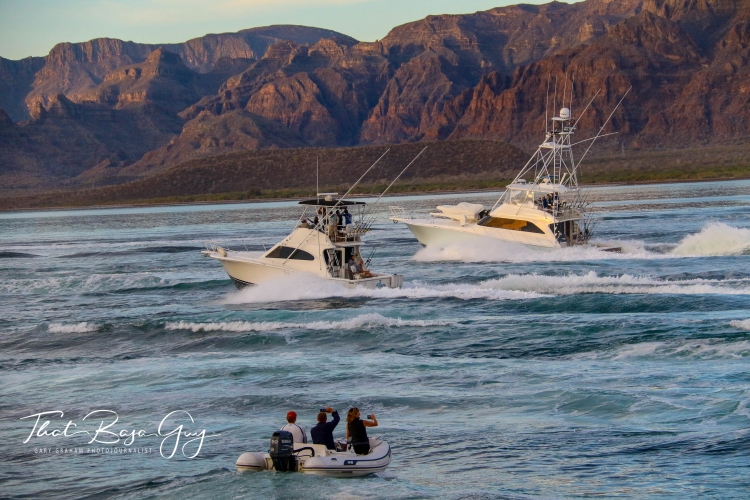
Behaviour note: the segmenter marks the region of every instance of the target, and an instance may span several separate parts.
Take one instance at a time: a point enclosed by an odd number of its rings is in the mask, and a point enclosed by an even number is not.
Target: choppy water
[[[200,256],[203,239],[260,251],[288,233],[298,212],[293,203],[10,213],[0,214],[0,496],[39,498],[113,497],[132,498],[457,498],[622,496],[747,498],[750,488],[750,181],[593,189],[592,196],[601,215],[597,239],[622,243],[623,255],[576,249],[540,253],[503,245],[422,249],[404,226],[384,221],[369,234],[374,268],[398,271],[407,277],[403,290],[353,291],[311,281],[236,291],[218,264]],[[267,449],[269,437],[292,408],[309,429],[320,406],[343,408],[355,405],[380,417],[379,433],[392,444],[394,459],[386,473],[358,481],[268,473],[238,473],[232,465],[241,452]],[[59,454],[56,447],[86,447],[83,437],[28,437],[33,423],[20,417],[57,409],[66,413],[48,429],[63,427],[69,418],[85,429],[84,415],[99,408],[118,412],[120,420],[114,428],[153,430],[168,412],[186,409],[196,421],[190,428],[210,433],[197,458],[112,452]],[[457,198],[432,196],[389,200],[420,213]],[[158,447],[162,438],[143,437],[132,446]],[[461,197],[492,205],[495,195],[481,194]]]

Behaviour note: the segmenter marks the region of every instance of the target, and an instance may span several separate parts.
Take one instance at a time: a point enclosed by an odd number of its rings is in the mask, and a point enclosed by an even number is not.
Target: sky
[[[55,44],[62,42],[81,42],[100,37],[106,37],[145,43],[168,43],[181,42],[210,33],[234,32],[242,29],[275,24],[295,24],[331,29],[348,35],[362,41],[372,41],[383,38],[393,27],[434,14],[453,14],[473,12],[516,3],[546,3],[550,0],[415,0],[101,0],[0,0],[0,56],[9,59],[20,59],[30,56],[45,56]]]

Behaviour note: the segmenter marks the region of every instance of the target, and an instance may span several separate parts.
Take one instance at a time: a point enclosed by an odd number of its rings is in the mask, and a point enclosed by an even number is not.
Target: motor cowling
[[[270,443],[269,454],[272,460],[275,470],[281,472],[297,472],[297,466],[296,458],[294,454],[294,446],[292,433],[280,430],[273,433]]]

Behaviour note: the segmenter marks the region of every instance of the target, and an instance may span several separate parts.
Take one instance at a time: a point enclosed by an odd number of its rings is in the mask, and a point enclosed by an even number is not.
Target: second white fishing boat
[[[544,139],[530,159],[492,208],[486,210],[483,205],[464,202],[450,206],[437,206],[437,212],[431,212],[429,218],[414,218],[400,206],[391,206],[391,220],[405,224],[422,245],[443,248],[458,243],[502,241],[542,248],[557,248],[588,244],[593,230],[588,211],[587,194],[579,188],[577,172],[581,161],[607,124],[612,114],[607,119],[596,136],[576,143],[572,141],[577,123],[568,107],[563,107],[557,116],[553,117]],[[575,145],[587,143],[589,147],[576,162],[573,151]],[[619,248],[602,246],[603,250],[619,252]]]

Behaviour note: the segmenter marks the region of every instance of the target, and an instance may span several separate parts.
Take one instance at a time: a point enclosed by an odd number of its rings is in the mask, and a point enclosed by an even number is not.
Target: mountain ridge
[[[208,35],[179,44],[149,45],[105,39],[56,46],[47,58],[10,62],[0,59],[0,105],[15,123],[0,122],[0,178],[11,179],[18,190],[93,182],[114,184],[156,174],[178,164],[247,149],[353,146],[466,139],[505,141],[528,150],[538,142],[545,115],[548,85],[571,96],[575,114],[600,90],[600,94],[578,124],[583,131],[597,131],[622,95],[632,86],[627,102],[615,112],[607,131],[618,131],[615,141],[601,143],[604,150],[628,147],[656,150],[741,139],[750,133],[750,0],[587,0],[573,4],[517,5],[460,15],[435,15],[393,28],[381,41],[363,42],[329,30],[296,26],[255,28],[232,34]],[[20,98],[28,115],[19,120]]]

